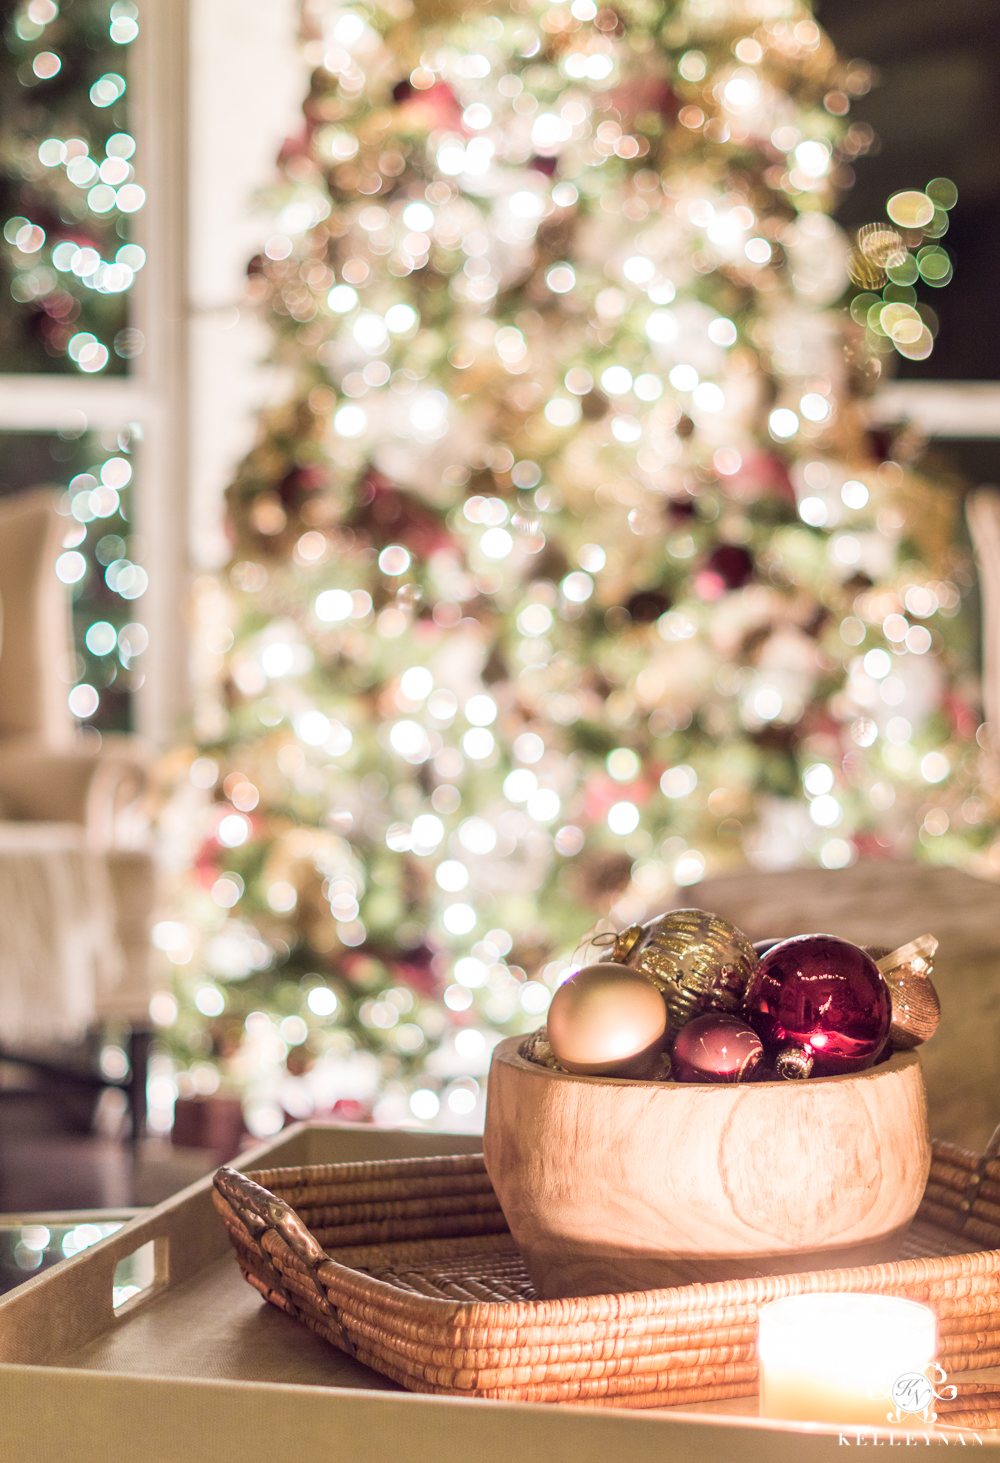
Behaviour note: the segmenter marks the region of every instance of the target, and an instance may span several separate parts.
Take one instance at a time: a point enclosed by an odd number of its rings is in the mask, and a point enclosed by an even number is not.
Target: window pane
[[[0,496],[39,486],[53,486],[65,489],[59,504],[65,526],[63,545],[67,556],[60,572],[73,605],[74,647],[68,663],[52,667],[65,685],[71,708],[81,724],[107,733],[131,730],[133,693],[143,681],[143,654],[147,640],[142,611],[146,586],[145,547],[131,525],[133,435],[127,431],[90,433],[74,438],[45,433],[0,432]]]
[[[145,254],[132,240],[133,219],[145,201],[129,119],[129,52],[138,30],[138,10],[132,0],[24,0],[10,9],[0,48],[0,294],[0,370],[120,376],[142,347],[141,334],[129,325],[128,295]]]

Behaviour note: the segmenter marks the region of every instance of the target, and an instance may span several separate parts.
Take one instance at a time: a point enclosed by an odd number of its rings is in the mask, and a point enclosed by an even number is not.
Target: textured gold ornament
[[[882,289],[886,282],[887,277],[884,270],[878,266],[859,249],[855,248],[850,251],[847,262],[847,271],[852,281],[866,291],[874,291]]]
[[[907,252],[903,239],[897,231],[885,225],[876,223],[864,225],[858,232],[858,248],[872,263],[881,269],[892,268],[904,262]]]
[[[939,943],[934,936],[928,934],[884,955],[876,961],[890,989],[892,1000],[892,1020],[889,1039],[895,1050],[910,1050],[927,1041],[936,1031],[940,1017],[940,1003],[932,981],[933,959]]]
[[[711,1010],[741,1016],[746,988],[759,963],[748,937],[734,925],[714,914],[698,909],[683,909],[664,914],[640,926],[630,926],[617,938],[612,957],[645,974],[661,990],[669,1011],[671,1031],[675,1033],[689,1020]]]

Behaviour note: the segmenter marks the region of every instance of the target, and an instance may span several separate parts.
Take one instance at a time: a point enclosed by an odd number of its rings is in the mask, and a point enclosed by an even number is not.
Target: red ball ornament
[[[891,1023],[891,997],[886,981],[870,956],[848,941],[828,934],[794,936],[768,950],[748,988],[743,1013],[765,1045],[776,1056],[779,1075],[793,1077],[853,1073],[871,1066],[885,1047]]]
[[[672,1051],[672,1078],[678,1081],[708,1083],[731,1083],[750,1080],[759,1074],[764,1062],[764,1052],[760,1038],[746,1022],[736,1017],[719,1013],[708,1013],[689,1022],[678,1033]]]

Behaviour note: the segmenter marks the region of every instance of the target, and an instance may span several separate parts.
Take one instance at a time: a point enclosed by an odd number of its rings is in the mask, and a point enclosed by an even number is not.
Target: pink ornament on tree
[[[891,1024],[891,997],[887,983],[873,960],[862,949],[834,935],[802,935],[781,942],[766,953],[746,992],[744,1015],[775,1059],[779,1075],[789,1077],[822,1076],[857,1072],[873,1065],[885,1046]]]

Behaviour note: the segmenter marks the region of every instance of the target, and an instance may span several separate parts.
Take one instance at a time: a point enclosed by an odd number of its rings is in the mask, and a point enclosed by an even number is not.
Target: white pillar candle
[[[792,1296],[761,1306],[759,1313],[759,1353],[760,1415],[764,1417],[885,1427],[894,1408],[891,1393],[894,1382],[905,1373],[923,1372],[936,1352],[936,1318],[928,1308],[907,1300],[867,1294],[833,1293]]]

